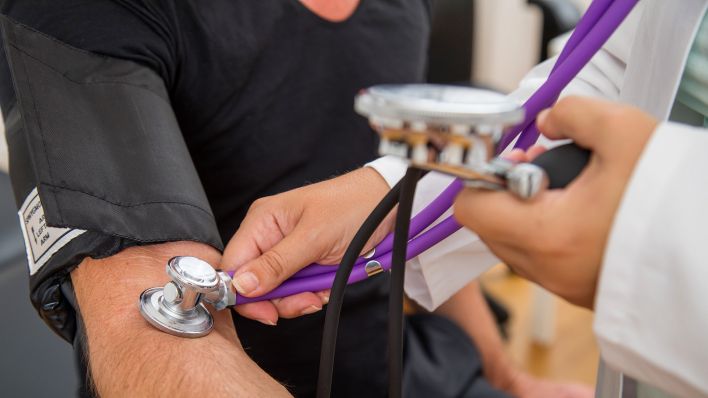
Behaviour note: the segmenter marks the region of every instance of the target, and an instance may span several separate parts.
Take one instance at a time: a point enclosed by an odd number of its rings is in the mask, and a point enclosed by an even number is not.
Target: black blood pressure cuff
[[[44,320],[65,339],[72,340],[76,327],[74,310],[67,298],[67,279],[70,271],[86,257],[103,258],[135,245],[182,240],[202,242],[221,250],[223,247],[213,215],[173,112],[165,85],[155,72],[134,62],[107,57],[77,49],[1,15],[0,19],[4,52],[0,65],[2,107],[10,156],[10,172],[28,253],[32,302]]]

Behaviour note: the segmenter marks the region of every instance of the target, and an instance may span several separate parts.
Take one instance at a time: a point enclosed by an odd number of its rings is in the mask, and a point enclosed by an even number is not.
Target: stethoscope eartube
[[[206,262],[194,257],[179,256],[169,260],[166,266],[166,271],[172,280],[163,287],[149,288],[142,293],[139,300],[139,308],[142,315],[149,323],[158,329],[177,336],[194,338],[203,336],[209,333],[213,327],[213,319],[203,302],[211,304],[215,309],[220,310],[235,304],[236,296],[231,286],[231,277],[226,273],[217,271]]]
[[[403,393],[403,346],[404,342],[403,331],[404,318],[403,310],[404,304],[403,300],[404,294],[405,267],[409,228],[416,186],[422,175],[421,170],[410,166],[403,178],[395,225],[388,310],[389,321],[388,326],[389,388],[389,397],[401,397]]]
[[[365,244],[384,219],[398,203],[403,181],[399,181],[381,200],[359,228],[346,250],[341,262],[337,269],[333,284],[331,286],[330,299],[325,311],[325,318],[322,336],[322,341],[318,374],[317,397],[329,397],[331,393],[331,387],[333,376],[335,351],[338,332],[339,320],[344,299],[344,293],[349,279],[359,255],[364,249]]]

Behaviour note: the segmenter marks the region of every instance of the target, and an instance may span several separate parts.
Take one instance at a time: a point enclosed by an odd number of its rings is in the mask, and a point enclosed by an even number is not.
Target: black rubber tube
[[[389,381],[389,398],[402,398],[403,360],[403,303],[405,268],[408,237],[413,201],[417,183],[422,173],[419,169],[410,167],[403,178],[395,224],[391,271],[389,299],[388,341]]]
[[[330,294],[330,300],[326,309],[321,348],[318,380],[317,393],[317,398],[330,398],[331,392],[335,354],[339,320],[346,286],[354,265],[369,238],[384,219],[396,205],[400,194],[403,180],[393,187],[380,202],[364,222],[355,235],[348,247],[337,270]]]

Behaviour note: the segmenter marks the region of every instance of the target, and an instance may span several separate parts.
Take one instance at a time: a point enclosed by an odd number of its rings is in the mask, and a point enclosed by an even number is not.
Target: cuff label
[[[72,240],[87,231],[78,229],[49,227],[46,223],[46,220],[43,207],[38,194],[37,188],[34,188],[27,197],[18,212],[23,233],[29,266],[30,275],[34,275],[51,257],[55,253]]]

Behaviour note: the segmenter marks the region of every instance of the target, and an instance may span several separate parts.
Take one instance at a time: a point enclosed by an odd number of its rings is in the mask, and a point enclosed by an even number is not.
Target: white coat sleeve
[[[433,310],[443,303],[455,293],[490,267],[499,262],[474,233],[464,229],[454,234],[444,241],[409,262],[406,274],[405,289],[407,294],[426,309]],[[574,94],[606,98],[614,100],[618,98],[635,31],[638,23],[641,4],[632,13],[619,29],[566,89],[561,95]],[[436,173],[430,173],[419,182],[412,214],[415,214],[432,200],[451,182],[452,178]],[[545,81],[556,59],[551,59],[533,68],[519,85],[519,89],[509,95],[521,104]],[[378,171],[391,187],[404,176],[407,163],[397,158],[388,156],[376,160],[366,165]],[[542,143],[550,146],[555,145],[543,139]]]
[[[613,224],[605,254],[596,296],[594,329],[598,339],[602,356],[611,367],[678,396],[708,396],[708,179],[704,177],[708,169],[708,130],[667,123],[657,129],[639,161],[627,187]]]

